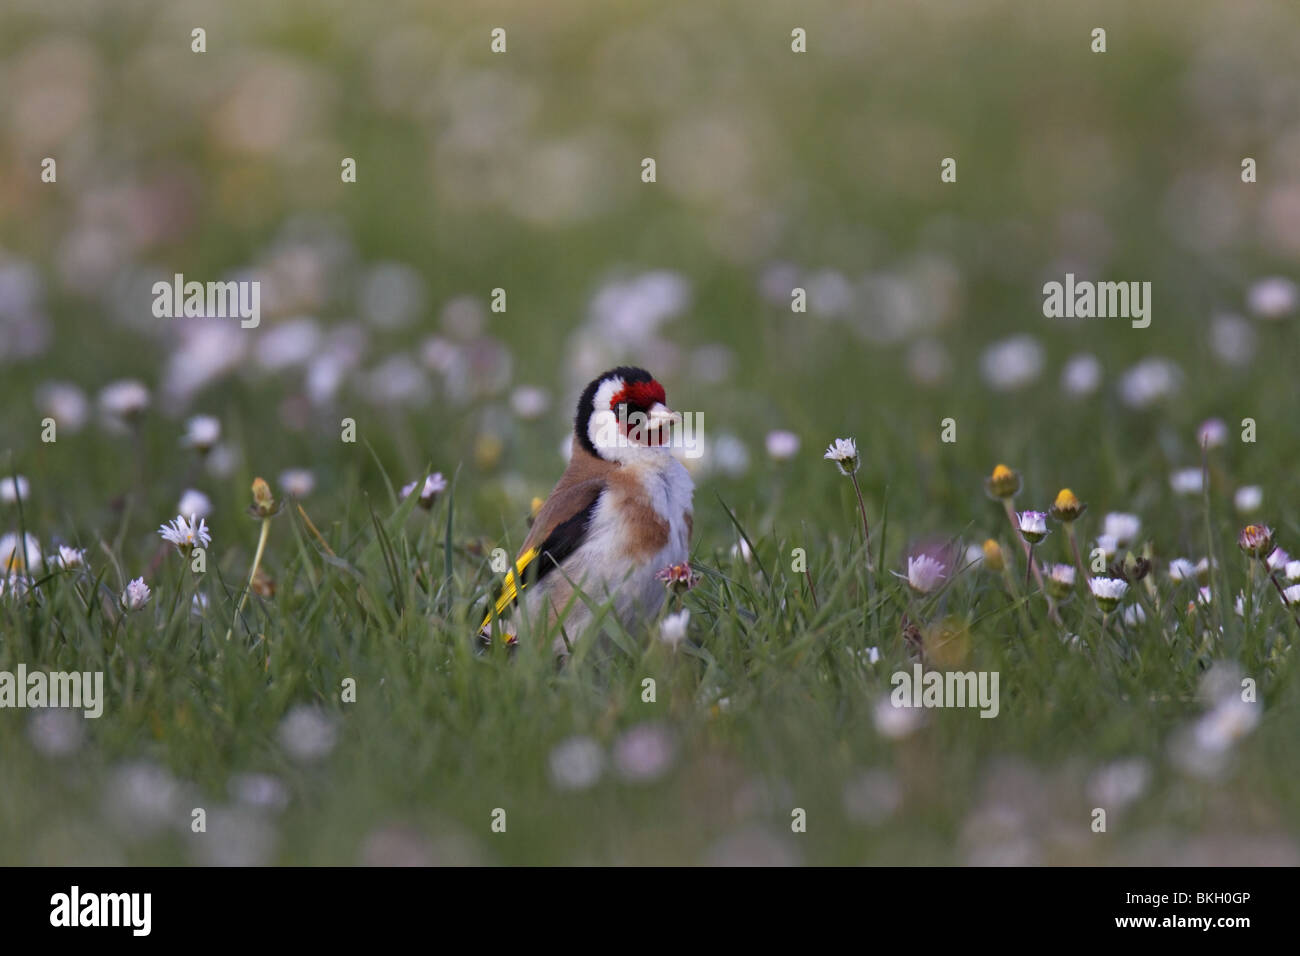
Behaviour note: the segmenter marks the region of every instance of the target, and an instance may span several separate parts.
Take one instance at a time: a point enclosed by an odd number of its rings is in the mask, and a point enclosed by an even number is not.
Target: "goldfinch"
[[[613,615],[630,631],[656,614],[664,601],[665,587],[655,576],[665,567],[687,562],[693,520],[693,483],[685,467],[671,454],[669,431],[682,417],[667,407],[664,387],[642,368],[619,367],[603,373],[584,389],[576,407],[570,464],[540,509],[494,606],[484,619],[479,635],[488,640],[493,616],[499,616],[523,594],[525,617],[534,624],[560,625],[553,649],[562,655],[592,622],[591,607],[610,603]]]

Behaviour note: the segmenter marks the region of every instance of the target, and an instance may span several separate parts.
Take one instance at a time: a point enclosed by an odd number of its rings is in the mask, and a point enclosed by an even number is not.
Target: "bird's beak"
[[[655,403],[648,411],[648,423],[651,428],[662,428],[668,425],[679,425],[683,422],[681,414],[670,409],[662,403]]]

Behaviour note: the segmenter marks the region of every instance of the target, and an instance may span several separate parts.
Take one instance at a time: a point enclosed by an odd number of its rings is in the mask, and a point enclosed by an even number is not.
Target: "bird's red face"
[[[637,448],[658,448],[669,443],[671,436],[671,426],[681,420],[680,416],[667,407],[665,389],[645,370],[631,367],[620,367],[604,374],[590,384],[580,400],[575,424],[577,438],[592,453],[609,460],[623,460],[634,454]]]

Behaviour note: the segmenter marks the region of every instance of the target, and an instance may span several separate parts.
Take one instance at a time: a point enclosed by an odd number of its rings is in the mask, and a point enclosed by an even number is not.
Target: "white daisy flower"
[[[1217,568],[1217,561],[1213,562],[1207,557],[1199,560],[1196,565],[1196,579],[1202,584],[1208,583],[1212,568]]]
[[[547,412],[550,406],[550,396],[544,389],[534,386],[523,385],[516,388],[512,391],[510,398],[510,404],[516,416],[525,421],[537,420]]]
[[[1247,293],[1247,302],[1249,310],[1259,318],[1274,320],[1286,317],[1296,310],[1298,297],[1296,282],[1284,277],[1268,277],[1252,284]]]
[[[150,401],[150,394],[148,388],[137,380],[122,380],[111,383],[103,388],[98,395],[99,406],[104,413],[113,418],[123,420],[130,420],[136,418],[148,408]]]
[[[1208,606],[1212,604],[1213,598],[1211,587],[1205,586],[1198,588],[1196,601],[1203,606]],[[1239,607],[1240,607],[1241,595],[1238,596]]]
[[[142,577],[130,581],[126,587],[121,597],[121,604],[124,609],[130,612],[138,611],[144,608],[150,599],[151,592]]]
[[[212,506],[210,499],[202,492],[192,489],[187,489],[182,495],[178,503],[177,510],[178,514],[196,516],[200,518],[205,518],[211,514]]]
[[[1061,387],[1068,394],[1075,397],[1083,397],[1093,394],[1100,386],[1103,372],[1100,361],[1092,354],[1080,354],[1071,358],[1063,368],[1061,376]]]
[[[1121,399],[1129,408],[1145,409],[1178,392],[1181,386],[1183,375],[1179,366],[1170,360],[1159,357],[1149,357],[1124,372],[1119,383]]]
[[[25,502],[29,500],[30,484],[27,478],[21,475],[7,476],[0,477],[0,502],[11,504],[21,501]]]
[[[1300,581],[1300,560],[1292,560],[1286,564],[1284,573],[1285,577],[1288,581]]]
[[[1019,529],[1023,537],[1031,544],[1036,544],[1048,535],[1047,522],[1047,512],[1028,510],[1017,515]]]
[[[289,469],[282,472],[279,477],[279,485],[287,496],[295,498],[304,498],[310,495],[315,487],[315,480],[313,472],[307,469]]]
[[[25,533],[22,543],[17,535],[11,532],[0,537],[0,575],[39,571],[43,568],[42,554],[39,541],[32,533]]]
[[[1117,555],[1119,547],[1118,539],[1114,535],[1106,534],[1099,534],[1096,539],[1096,548],[1102,551],[1103,555],[1107,561],[1111,560]]]
[[[1244,618],[1245,616],[1245,606],[1244,593],[1239,591],[1234,603],[1234,610],[1237,616]],[[1204,589],[1204,591],[1208,593],[1208,588]],[[1205,603],[1209,603],[1207,600]]]
[[[843,439],[838,437],[828,448],[823,457],[836,463],[843,475],[848,476],[854,474],[861,467],[855,440],[851,438]]]
[[[1123,598],[1128,590],[1128,583],[1122,579],[1105,577],[1091,577],[1088,582],[1091,592],[1102,610],[1108,612],[1114,609]]]
[[[1176,558],[1170,561],[1167,572],[1172,580],[1182,582],[1195,580],[1197,576],[1196,565],[1186,558]]]
[[[661,623],[660,630],[660,640],[669,645],[675,649],[686,637],[690,613],[689,609],[682,609],[681,611],[667,615]]]
[[[996,391],[1007,392],[1024,388],[1038,379],[1045,363],[1045,349],[1032,335],[1020,334],[991,344],[982,353],[980,361],[982,375],[987,384]]]
[[[190,418],[187,423],[185,435],[182,440],[182,446],[193,448],[201,452],[207,452],[220,441],[221,431],[221,425],[220,420],[212,416],[200,415]]]
[[[1052,598],[1061,601],[1067,598],[1072,594],[1076,578],[1075,568],[1071,565],[1058,563],[1049,565],[1043,567],[1046,588]]]
[[[89,404],[82,389],[71,383],[52,381],[39,386],[36,393],[36,403],[43,416],[54,418],[60,429],[74,434],[83,428],[88,417]]]
[[[744,538],[740,538],[732,547],[729,554],[733,558],[739,558],[748,564],[751,561],[753,553],[748,543]]]
[[[77,549],[61,545],[58,547],[58,555],[57,559],[59,566],[65,569],[72,569],[84,566],[86,553],[84,549]]]
[[[1139,625],[1145,622],[1146,616],[1144,609],[1138,603],[1127,607],[1123,613],[1123,620],[1126,625],[1131,626]]]
[[[1170,486],[1175,494],[1191,496],[1203,494],[1204,488],[1204,474],[1200,468],[1192,467],[1175,471],[1170,477]]]
[[[196,546],[206,548],[212,539],[203,519],[191,514],[189,521],[182,515],[178,515],[176,519],[159,527],[159,535],[185,552]]]
[[[1103,523],[1103,533],[1114,538],[1118,547],[1125,547],[1131,544],[1137,538],[1141,528],[1141,521],[1139,517],[1130,513],[1109,513],[1104,516]]]
[[[799,436],[791,431],[783,430],[774,430],[767,433],[765,443],[767,454],[774,460],[779,461],[788,460],[798,453],[801,443]]]
[[[1234,495],[1234,506],[1239,513],[1244,514],[1256,513],[1262,505],[1263,493],[1261,486],[1252,485],[1239,488]]]
[[[1283,549],[1279,547],[1272,550],[1266,559],[1266,564],[1270,572],[1284,571],[1291,560],[1289,554]]]
[[[1294,606],[1300,603],[1300,584],[1288,586],[1283,592],[1283,596],[1287,605]]]
[[[928,555],[921,555],[908,558],[907,567],[907,580],[910,587],[919,594],[927,594],[935,590],[945,577],[945,567],[943,563]]]

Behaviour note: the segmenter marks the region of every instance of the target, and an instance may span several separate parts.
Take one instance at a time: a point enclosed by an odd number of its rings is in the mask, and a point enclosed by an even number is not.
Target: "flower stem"
[[[265,548],[269,536],[270,524],[270,516],[262,518],[262,525],[258,543],[249,577],[249,581],[243,593],[235,614],[235,619],[226,635],[226,640],[230,641],[234,626],[243,610],[249,593],[252,589],[253,585]]]
[[[870,547],[870,538],[868,522],[864,501],[862,496],[856,474],[851,472],[849,476],[852,482],[858,502],[863,525],[867,567],[869,573],[874,571]]]

